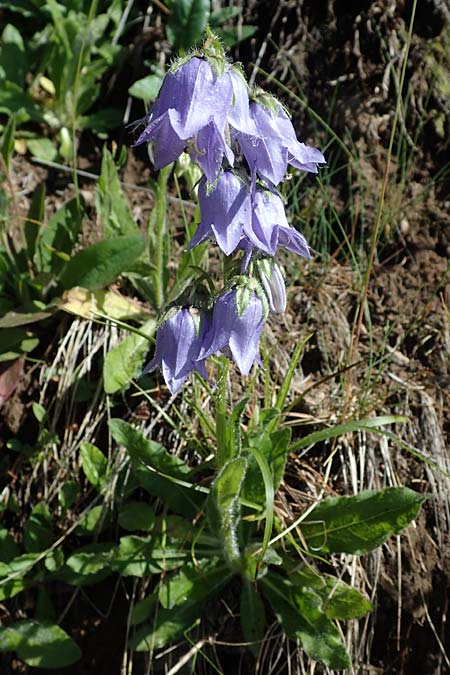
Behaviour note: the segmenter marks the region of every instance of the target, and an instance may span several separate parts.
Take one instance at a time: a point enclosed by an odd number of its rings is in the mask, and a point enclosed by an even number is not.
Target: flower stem
[[[167,246],[167,223],[166,219],[167,205],[167,184],[172,168],[172,164],[159,171],[156,187],[155,194],[156,199],[155,204],[155,248],[154,252],[155,278],[155,295],[157,308],[160,309],[165,305],[165,298],[167,267],[166,256]]]
[[[219,362],[215,400],[216,433],[217,453],[216,462],[219,469],[223,467],[228,460],[232,458],[233,453],[230,447],[230,442],[227,415],[227,407],[226,403],[229,366],[230,362],[226,357],[220,357]]]

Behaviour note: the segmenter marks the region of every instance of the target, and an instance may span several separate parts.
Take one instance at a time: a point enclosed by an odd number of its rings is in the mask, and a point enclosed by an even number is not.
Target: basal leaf
[[[182,49],[187,50],[194,46],[195,43],[201,39],[209,18],[210,0],[177,0],[173,3],[171,12],[167,24],[167,36],[170,44],[174,50],[178,50]]]
[[[266,618],[264,605],[261,596],[256,587],[257,586],[244,578],[240,599],[240,621],[244,639],[249,643],[249,647],[255,656],[259,655],[260,647],[264,637],[266,625]]]
[[[25,50],[23,39],[19,30],[13,24],[7,24],[4,29],[0,41],[0,78],[12,82],[20,87],[24,86],[28,68],[28,61]]]
[[[15,542],[13,538],[4,527],[0,531],[0,562],[9,563],[13,559],[19,555],[20,551],[18,546]]]
[[[177,569],[185,564],[188,556],[188,552],[180,549],[180,546],[172,546],[167,542],[163,543],[163,539],[159,537],[129,535],[124,537],[121,537],[119,547],[114,556],[113,563],[114,569],[124,576],[132,576],[141,577],[158,573],[165,573],[170,570]]]
[[[197,512],[204,498],[202,493],[195,489],[195,486],[190,487],[189,477],[191,469],[182,460],[171,454],[159,443],[146,439],[142,432],[120,419],[112,419],[108,423],[112,435],[116,442],[124,446],[130,456],[134,469],[134,474],[141,486],[151,494],[160,497],[167,506],[179,513],[192,516]]]
[[[394,487],[376,491],[364,491],[355,496],[328,498],[315,507],[306,520],[302,522],[302,533],[308,546],[313,550],[322,553],[340,552],[361,555],[370,551],[384,543],[388,537],[401,531],[417,516],[421,505],[426,497],[407,488]]]
[[[41,182],[35,189],[32,196],[27,218],[24,223],[24,233],[28,258],[32,261],[35,254],[36,243],[40,229],[44,225],[45,209],[45,183]]]
[[[338,629],[331,619],[326,616],[322,609],[322,600],[316,592],[308,588],[295,588],[285,579],[279,575],[271,574],[261,580],[261,585],[266,596],[270,602],[277,619],[291,639],[300,639],[303,648],[310,658],[321,661],[329,667],[338,670],[349,667],[350,661]]]
[[[150,345],[149,340],[138,334],[133,333],[128,336],[119,344],[107,353],[105,358],[103,368],[103,377],[104,389],[106,393],[111,394],[127,388],[141,367]],[[140,332],[152,336],[156,328],[156,323],[155,319],[151,319],[140,327]]]
[[[64,257],[68,258],[78,238],[81,228],[83,216],[83,212],[77,200],[74,198],[62,206],[50,219],[47,225],[40,228],[35,224],[39,231],[36,247],[35,262],[37,269],[41,272],[51,272],[53,275],[59,273],[66,263]]]
[[[144,624],[129,641],[128,647],[133,651],[143,652],[161,648],[174,640],[191,627],[199,617],[200,613],[200,609],[195,605],[184,605],[170,610],[164,609],[159,609],[155,621],[148,624]]]
[[[28,553],[37,553],[45,550],[50,547],[54,540],[54,534],[51,525],[51,518],[49,508],[44,502],[39,502],[33,509],[28,520],[25,525],[24,530],[24,546]]]
[[[94,445],[86,442],[81,444],[80,449],[80,461],[84,472],[89,482],[99,490],[103,489],[107,483],[108,463],[106,456]]]
[[[108,238],[126,235],[134,235],[138,234],[139,230],[123,193],[116,165],[112,156],[105,143],[103,150],[101,172],[95,191],[95,203],[97,211],[100,215],[102,220],[104,231],[104,237]]]
[[[11,159],[14,147],[14,141],[16,121],[15,115],[13,113],[10,117],[4,129],[2,139],[0,150],[2,156],[6,167],[7,173],[9,174],[11,167]]]
[[[144,531],[151,531],[155,522],[155,514],[150,505],[145,502],[132,501],[125,504],[121,509],[119,513],[118,520],[119,524],[124,530],[135,531],[139,530]]]
[[[219,591],[231,578],[231,574],[228,568],[223,562],[220,564],[217,559],[205,559],[196,565],[189,563],[184,564],[180,571],[170,576],[166,576],[160,588],[159,595],[159,599],[163,607],[167,609],[171,609],[177,605],[190,604],[196,604],[206,599],[211,597],[214,593]]]
[[[156,99],[160,90],[164,75],[155,73],[147,76],[137,81],[129,88],[128,93],[136,98],[146,101],[152,101]]]
[[[311,567],[306,565],[289,576],[290,580],[295,587],[305,587],[313,590],[321,597],[323,604],[323,612],[332,619],[343,620],[358,619],[364,616],[373,609],[372,604],[366,596],[355,588],[351,587],[339,579],[330,575],[320,573]]]
[[[81,286],[90,290],[106,287],[112,283],[118,275],[130,268],[133,263],[144,251],[144,242],[141,236],[126,236],[102,241],[80,251],[67,263],[59,279],[64,290],[77,286]]]
[[[111,562],[114,546],[110,544],[91,544],[78,550],[69,557],[66,562],[67,567],[80,577],[84,577],[96,574],[106,568],[111,568]]]
[[[48,623],[41,623],[31,620],[23,620],[12,624],[7,627],[0,627],[0,651],[16,651],[19,658],[32,667],[52,669],[67,667],[81,658],[81,652],[78,646],[66,632],[57,625]]]

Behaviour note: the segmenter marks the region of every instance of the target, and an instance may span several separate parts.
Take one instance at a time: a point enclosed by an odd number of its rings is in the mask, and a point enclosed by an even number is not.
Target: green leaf
[[[66,263],[64,259],[69,255],[78,239],[82,224],[83,216],[83,212],[76,198],[74,198],[62,206],[52,217],[46,226],[40,228],[37,241],[35,257],[34,258],[37,269],[41,272],[48,272],[54,274],[59,273]]]
[[[75,574],[84,577],[96,574],[111,566],[112,555],[115,547],[111,544],[104,543],[100,544],[91,544],[78,550],[67,559],[66,564]]]
[[[28,346],[28,340],[33,337],[32,333],[16,326],[12,328],[3,328],[0,332],[0,354],[11,352],[17,353],[19,355],[27,350],[23,348]]]
[[[33,101],[28,93],[24,91],[22,86],[10,81],[3,81],[0,88],[0,112],[11,114],[16,113],[17,119],[17,123],[26,121],[29,119],[41,123],[45,122],[42,111]]]
[[[177,0],[173,4],[172,9],[167,24],[167,35],[169,43],[175,51],[182,49],[187,50],[194,46],[196,42],[201,39],[209,18],[210,0]]]
[[[141,236],[125,236],[99,242],[77,253],[67,264],[60,278],[61,283],[64,289],[80,286],[92,290],[108,286],[113,282],[119,274],[128,270],[134,262],[144,251],[144,242]]]
[[[51,312],[45,312],[39,311],[33,312],[11,311],[0,318],[0,329],[25,325],[37,322],[45,319],[51,316]]]
[[[0,584],[0,602],[10,599],[14,597],[19,593],[23,591],[29,584],[23,579],[19,578],[14,578]],[[0,639],[1,642],[1,636]]]
[[[104,505],[97,505],[88,511],[80,520],[75,530],[75,533],[82,536],[92,536],[93,534],[97,534],[107,527],[111,521],[111,515]]]
[[[37,402],[33,402],[32,405],[32,410],[35,417],[37,421],[41,424],[44,422],[47,416],[47,413],[45,409],[42,405]]]
[[[367,597],[355,588],[352,588],[343,582],[334,578],[326,577],[326,584],[328,595],[324,604],[324,610],[327,616],[332,619],[343,620],[358,619],[363,617],[373,610],[373,605]]]
[[[242,7],[221,7],[212,11],[209,22],[212,29],[213,28],[220,26],[226,22],[238,16],[242,13]]]
[[[13,113],[10,117],[5,127],[3,134],[1,146],[1,154],[3,158],[6,168],[7,174],[9,174],[11,169],[11,159],[14,146],[15,127],[16,121],[15,115]]]
[[[38,159],[51,162],[56,160],[58,154],[55,146],[53,142],[48,138],[41,138],[27,139],[27,146],[31,154]]]
[[[20,87],[24,86],[28,68],[28,63],[24,45],[23,39],[18,29],[13,25],[7,24],[4,29],[0,41],[0,80],[5,80],[14,83]]]
[[[13,558],[8,564],[0,563],[0,577],[6,578],[11,575],[24,576],[31,570],[40,557],[40,553],[26,553]]]
[[[141,530],[144,531],[148,531],[152,530],[155,523],[155,515],[153,509],[145,502],[130,501],[122,507],[119,513],[118,520],[120,526],[124,529],[131,531]]]
[[[104,231],[104,237],[108,238],[126,235],[135,235],[139,232],[139,228],[135,222],[127,202],[123,193],[116,165],[112,156],[105,144],[103,150],[101,172],[95,191],[95,203],[97,211],[100,215],[102,220]]]
[[[146,101],[151,101],[156,100],[164,78],[164,74],[151,74],[137,81],[129,88],[128,93],[136,98]]]
[[[107,485],[108,463],[107,459],[104,455],[95,445],[86,442],[81,444],[80,449],[80,461],[84,472],[89,482],[100,491]]]
[[[301,569],[289,575],[289,579],[295,587],[304,587],[312,589],[320,595],[323,603],[323,610],[328,617],[332,619],[343,620],[358,619],[364,616],[373,609],[372,604],[366,596],[356,589],[349,586],[341,580],[326,574],[320,574],[311,567],[306,565]]]
[[[20,554],[20,549],[6,529],[2,528],[0,530],[0,562],[8,563]]]
[[[75,642],[58,625],[47,623],[41,623],[31,620],[24,620],[12,624],[7,627],[0,627],[0,651],[16,651],[19,658],[29,666],[49,669],[66,667],[78,661],[81,656],[81,651]]]
[[[130,619],[130,625],[133,626],[138,625],[142,623],[149,618],[151,614],[155,609],[156,605],[158,601],[158,597],[157,592],[154,592],[135,604],[132,609]]]
[[[203,493],[190,486],[188,479],[190,475],[190,468],[181,459],[172,455],[159,443],[146,439],[141,432],[122,420],[118,419],[113,419],[108,422],[110,431],[115,441],[124,446],[131,459],[135,475],[141,486],[151,494],[160,497],[168,507],[184,515],[194,515],[198,510],[203,500]]]
[[[261,585],[264,593],[270,602],[277,619],[292,640],[300,639],[303,648],[310,658],[321,661],[329,667],[338,670],[350,667],[350,661],[339,632],[332,620],[328,618],[322,610],[322,601],[319,595],[309,588],[294,588],[289,582],[278,575],[271,574],[261,580]]]
[[[273,490],[277,490],[284,474],[284,473],[291,435],[291,429],[287,428],[280,428],[270,434],[266,431],[257,430],[251,434],[247,441],[251,452],[254,447],[264,456],[271,471],[273,479]],[[256,503],[263,504],[265,499],[266,493],[263,477],[255,457],[250,456],[249,461],[248,470],[243,488],[243,496],[247,499]]]
[[[401,531],[417,516],[421,505],[427,497],[406,488],[397,488],[393,487],[377,491],[365,490],[355,496],[330,498],[323,501],[313,510],[302,524],[302,534],[308,546],[313,550],[321,553],[348,553],[360,555],[367,553],[384,543],[388,537]]]
[[[228,50],[237,44],[253,36],[257,30],[257,26],[247,24],[243,24],[226,29],[224,28],[217,30],[217,34],[221,39]]]
[[[195,623],[199,616],[200,612],[199,608],[194,605],[185,605],[171,610],[161,609],[158,612],[155,621],[149,624],[144,624],[129,641],[128,647],[133,651],[143,652],[161,648],[173,641],[190,628]]]
[[[323,441],[338,437],[347,433],[351,433],[365,429],[370,429],[377,433],[378,427],[390,424],[407,422],[407,418],[402,416],[396,416],[386,415],[377,417],[358,420],[334,426],[314,432],[291,444],[289,451],[291,452],[311,446]]]
[[[144,359],[149,349],[149,340],[142,336],[133,332],[114,348],[109,351],[105,358],[103,368],[103,377],[104,389],[107,394],[112,394],[127,388],[138,371],[142,366]],[[156,321],[152,318],[140,327],[140,332],[150,337],[153,336],[156,328]]]
[[[141,577],[152,574],[160,573],[164,573],[172,569],[177,569],[186,563],[187,553],[178,546],[163,545],[161,537],[141,537],[134,535],[121,537],[119,547],[114,556],[113,563],[114,569],[124,576],[134,576]]]
[[[266,618],[264,604],[260,594],[257,590],[256,586],[246,579],[243,582],[240,599],[240,621],[243,634],[245,641],[249,643],[249,647],[254,655],[258,656],[265,632],[266,624]]]
[[[39,553],[49,548],[55,539],[51,525],[51,518],[49,508],[44,502],[39,502],[33,509],[28,520],[25,525],[24,530],[24,545],[27,552],[32,553]]]
[[[78,119],[79,129],[90,129],[97,134],[104,134],[110,130],[123,126],[123,113],[121,110],[114,108],[105,108],[91,114],[80,116]]]
[[[80,487],[78,483],[74,481],[65,481],[61,486],[58,494],[59,502],[61,506],[62,512],[63,518],[70,507],[74,504],[80,493]]]
[[[213,594],[219,591],[231,578],[231,574],[226,565],[218,563],[218,559],[205,559],[196,565],[189,563],[184,564],[182,570],[171,576],[166,576],[160,588],[159,595],[159,599],[163,607],[167,609],[171,609],[177,605],[190,604],[197,604],[208,598],[211,598]]]

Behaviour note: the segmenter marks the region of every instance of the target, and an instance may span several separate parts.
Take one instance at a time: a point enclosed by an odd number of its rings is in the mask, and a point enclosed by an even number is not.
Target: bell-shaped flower
[[[209,190],[206,179],[201,180],[198,193],[201,217],[201,221],[188,247],[189,249],[212,237],[227,256],[241,246],[243,238],[253,246],[271,256],[275,255],[278,247],[282,246],[302,256],[311,257],[305,238],[287,223],[283,202],[279,195],[268,190],[257,189],[241,179],[231,171],[224,171],[213,188]]]
[[[228,71],[218,74],[207,59],[194,56],[180,65],[176,64],[166,76],[156,101],[146,119],[146,127],[134,145],[150,142],[154,142],[153,155],[155,168],[159,169],[175,161],[185,149],[199,164],[210,182],[215,180],[225,155],[230,164],[233,164],[234,156],[225,139],[225,127],[227,123],[227,115],[232,104],[233,88]]]
[[[285,311],[287,301],[286,296],[286,291],[284,277],[280,265],[271,258],[266,258],[257,261],[257,266],[262,285],[266,293],[270,309],[273,313],[281,313]]]
[[[279,245],[293,252],[308,258],[310,254],[309,248],[305,238],[298,231],[291,227],[287,221],[283,201],[279,195],[268,190],[257,189],[253,194],[252,203],[252,223],[251,228],[246,228],[245,234],[253,246],[273,257]]]
[[[220,176],[217,182],[212,189],[208,190],[208,185],[205,177],[201,180],[198,191],[198,196],[200,207],[201,221],[188,247],[190,249],[209,238],[214,237],[222,251],[229,256],[237,247],[247,223],[251,222],[251,199],[247,184],[231,171],[225,171]]]
[[[165,382],[172,394],[176,394],[193,370],[197,371],[201,376],[207,379],[207,374],[204,360],[199,358],[199,353],[202,347],[204,337],[209,325],[206,315],[201,317],[194,316],[190,310],[186,307],[182,308],[161,324],[157,332],[155,353],[153,359],[144,369],[143,374],[150,372],[159,367],[162,371]]]
[[[200,350],[199,358],[204,359],[223,350],[230,351],[234,361],[243,375],[248,374],[258,353],[259,339],[264,326],[266,312],[260,296],[254,291],[244,287],[239,287],[226,292],[217,299],[214,306],[211,327],[204,339],[204,347]]]
[[[256,173],[269,184],[276,186],[282,181],[286,173],[288,164],[304,171],[317,173],[317,165],[326,162],[323,154],[317,149],[298,141],[291,120],[282,107],[273,97],[265,95],[263,104],[255,100],[250,105],[249,111],[251,122],[247,127],[241,124],[239,128],[235,127],[235,135],[252,173]]]

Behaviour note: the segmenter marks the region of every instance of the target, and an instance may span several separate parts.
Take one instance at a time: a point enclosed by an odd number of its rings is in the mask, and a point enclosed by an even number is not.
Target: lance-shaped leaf
[[[310,549],[322,553],[348,553],[362,555],[383,544],[388,537],[401,531],[417,516],[421,505],[426,497],[407,488],[388,488],[378,491],[364,490],[356,496],[329,498],[317,505],[302,524],[302,534]]]

